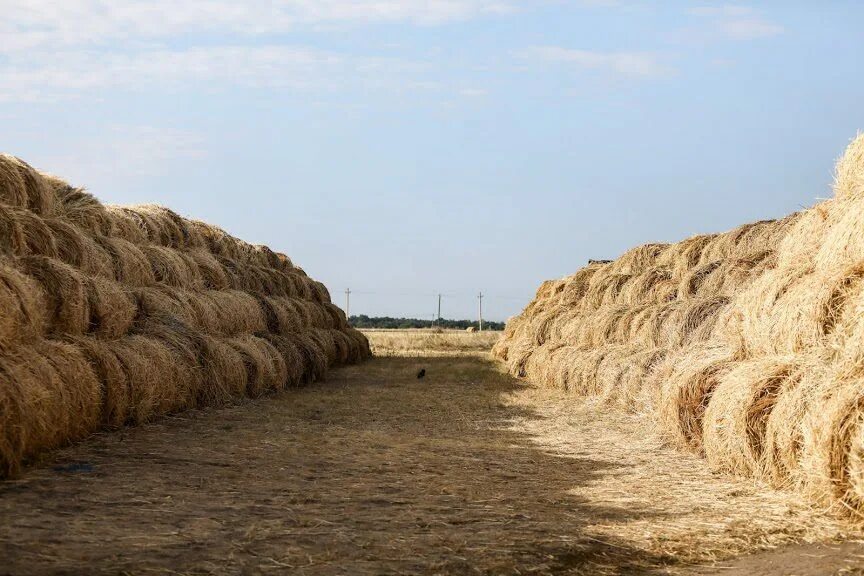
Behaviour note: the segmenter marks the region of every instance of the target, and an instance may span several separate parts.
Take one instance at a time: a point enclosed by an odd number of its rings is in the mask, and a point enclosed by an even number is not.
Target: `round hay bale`
[[[177,249],[204,248],[206,243],[201,236],[197,227],[171,210],[163,206],[149,204],[135,206],[128,208],[140,217],[149,240],[163,246]]]
[[[283,358],[275,347],[264,339],[251,335],[244,335],[228,339],[227,343],[241,355],[247,372],[247,387],[246,394],[251,397],[259,397],[267,393],[279,390],[283,387],[287,377],[287,369]]]
[[[340,330],[333,330],[331,333],[336,350],[337,358],[336,363],[339,365],[343,365],[349,362],[352,354],[352,342],[349,336]]]
[[[713,343],[704,343],[686,347],[669,355],[663,363],[664,367],[658,367],[653,376],[659,380],[652,384],[657,390],[658,396],[654,406],[657,413],[659,427],[666,437],[681,447],[696,451],[702,451],[703,418],[714,391],[722,376],[733,367],[736,359],[733,352],[727,348]]]
[[[245,396],[248,386],[246,365],[243,356],[236,350],[230,346],[226,340],[206,335],[202,335],[203,343],[200,360],[202,370],[203,382],[198,404],[208,406],[219,406],[226,405],[241,397]]]
[[[759,477],[765,475],[761,464],[766,443],[766,430],[769,417],[781,393],[792,385],[789,379],[800,378],[799,369],[794,356],[768,356],[739,363],[719,378],[704,415],[703,424],[703,448],[712,469]]]
[[[24,210],[20,210],[15,213],[15,217],[18,221],[24,240],[24,249],[22,254],[31,255],[37,255],[55,258],[58,256],[58,248],[53,234],[51,229],[42,218],[31,212]]]
[[[51,392],[61,397],[64,410],[68,411],[67,427],[63,443],[74,441],[93,433],[98,427],[101,415],[102,399],[101,385],[87,358],[79,348],[69,343],[50,340],[41,340],[33,349],[51,364],[59,377],[59,388]]]
[[[20,220],[17,216],[19,210],[7,205],[0,204],[0,254],[8,256],[14,256],[23,255],[28,253],[27,241]]]
[[[119,338],[129,332],[137,316],[138,312],[135,298],[118,283],[99,278],[92,277],[85,280],[85,289],[90,316],[89,321],[89,332],[100,338],[109,339]]]
[[[120,428],[128,421],[130,409],[129,386],[124,368],[110,344],[91,337],[75,337],[70,340],[71,344],[77,346],[87,359],[101,386],[102,399],[101,418],[102,426],[110,428]]]
[[[27,208],[28,204],[28,192],[16,158],[6,154],[0,154],[0,200],[5,204],[21,208]]]
[[[331,330],[322,328],[316,328],[308,331],[308,335],[313,339],[326,357],[328,367],[339,363],[339,351]]]
[[[0,350],[8,349],[13,343],[26,342],[32,342],[46,333],[47,324],[46,311],[47,307],[46,298],[41,285],[33,279],[8,265],[4,262],[0,261],[0,316]]]
[[[54,181],[54,192],[58,200],[58,215],[64,220],[86,231],[91,235],[99,234],[112,235],[115,231],[108,209],[93,196],[83,189],[73,187],[61,181]]]
[[[41,256],[26,256],[17,260],[18,267],[26,274],[39,283],[45,297],[49,334],[59,334],[80,335],[85,333],[89,326],[90,312],[85,287],[86,278],[79,272],[61,261]]]
[[[466,332],[471,333],[473,333],[472,334],[477,332],[477,328],[473,326],[470,326],[466,328]],[[341,327],[340,325],[339,327]]]
[[[210,253],[204,249],[199,248],[189,252],[188,255],[195,263],[201,276],[203,287],[209,290],[222,290],[232,288],[232,282],[228,274],[222,264]]]
[[[834,184],[835,197],[846,200],[857,200],[864,196],[864,134],[859,134],[849,145],[837,163]]]
[[[277,334],[263,334],[262,337],[268,341],[278,352],[278,354],[282,357],[286,372],[285,371],[284,387],[295,387],[301,385],[305,380],[306,361],[303,354],[293,338]]]
[[[132,287],[139,287],[152,286],[157,282],[151,267],[150,261],[140,248],[128,240],[121,238],[112,238],[98,235],[95,239],[97,245],[108,254],[112,262],[114,276],[117,281]]]
[[[147,233],[140,218],[120,206],[108,205],[104,207],[106,216],[110,227],[113,232],[112,237],[126,241],[136,245],[142,245],[148,241]]]
[[[201,294],[211,301],[218,320],[218,330],[220,334],[228,335],[247,334],[266,331],[269,326],[268,320],[264,314],[258,300],[253,296],[242,291],[230,290],[212,291]]]
[[[312,280],[309,284],[311,299],[319,303],[330,303],[331,299],[329,291],[323,283]]]
[[[150,263],[151,270],[156,281],[175,288],[196,289],[203,289],[203,281],[194,260],[185,254],[174,249],[162,246],[150,245],[143,245],[141,250]]]
[[[658,260],[662,259],[663,254],[670,245],[659,243],[650,243],[638,246],[627,251],[611,264],[609,270],[609,274],[637,275],[649,268],[657,264]]]
[[[51,215],[54,211],[56,198],[52,187],[41,174],[19,158],[5,154],[0,156],[0,191],[5,202],[14,206],[27,209],[41,215]],[[17,173],[17,177],[13,176],[12,172]]]
[[[294,307],[289,305],[284,299],[278,299],[256,294],[255,296],[264,319],[267,331],[273,334],[287,334],[302,329],[302,319]]]
[[[348,320],[343,310],[333,303],[327,302],[329,303],[324,303],[323,308],[329,317],[328,328],[345,329],[348,325]],[[472,332],[471,328],[475,327],[469,327],[466,331]]]
[[[780,242],[777,249],[778,267],[782,269],[807,268],[813,265],[814,258],[823,243],[823,238],[828,228],[829,218],[832,220],[838,203],[833,200],[827,200],[801,212],[799,217],[791,224]]]

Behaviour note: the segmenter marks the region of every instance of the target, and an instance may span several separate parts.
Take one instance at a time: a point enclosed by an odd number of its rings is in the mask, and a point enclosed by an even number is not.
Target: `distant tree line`
[[[469,320],[451,320],[447,319],[435,320],[429,320],[406,318],[380,317],[370,317],[366,315],[350,316],[349,322],[352,326],[359,329],[368,328],[391,329],[429,328],[440,327],[446,329],[466,329],[470,327],[479,328],[478,322]],[[487,321],[483,320],[483,330],[503,330],[506,323]]]

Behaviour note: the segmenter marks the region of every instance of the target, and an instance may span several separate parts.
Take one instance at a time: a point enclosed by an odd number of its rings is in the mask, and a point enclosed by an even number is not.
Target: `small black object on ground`
[[[425,377],[426,372],[425,368],[423,368],[419,370],[417,374],[417,379],[421,379]]]

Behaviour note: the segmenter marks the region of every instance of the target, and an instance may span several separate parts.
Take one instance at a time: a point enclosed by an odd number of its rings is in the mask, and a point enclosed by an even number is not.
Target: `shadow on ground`
[[[115,574],[119,573],[226,574],[514,574],[633,574],[669,564],[671,558],[652,555],[616,542],[594,540],[582,529],[589,524],[627,520],[648,512],[589,503],[568,493],[614,471],[614,462],[547,454],[522,434],[507,430],[511,422],[540,418],[534,411],[509,405],[504,397],[520,385],[484,360],[469,358],[387,358],[333,372],[327,382],[227,409],[182,415],[143,427],[106,434],[60,452],[26,470],[21,479],[0,483],[0,574]],[[428,370],[423,381],[415,378],[419,366]]]

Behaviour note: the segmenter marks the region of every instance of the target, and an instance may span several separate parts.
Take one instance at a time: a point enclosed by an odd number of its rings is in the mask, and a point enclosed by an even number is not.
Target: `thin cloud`
[[[519,53],[523,58],[550,63],[556,63],[573,66],[581,69],[607,71],[623,76],[639,78],[649,78],[667,75],[673,70],[665,64],[657,53],[649,52],[608,52],[573,49],[555,46],[536,46]]]
[[[716,34],[732,40],[752,40],[773,37],[781,34],[785,31],[782,25],[766,20],[759,11],[749,6],[737,5],[724,5],[720,6],[705,6],[690,8],[689,13],[707,20],[710,26],[714,28]]]

